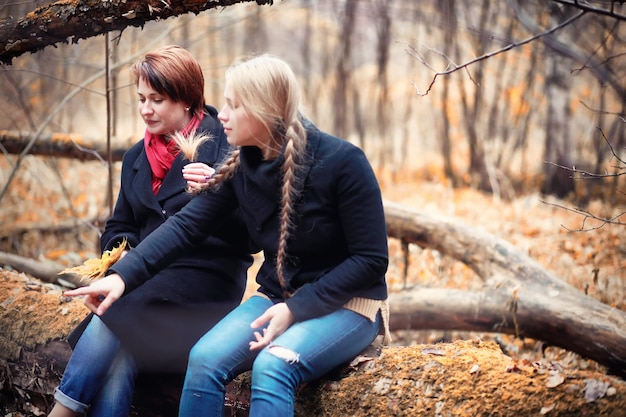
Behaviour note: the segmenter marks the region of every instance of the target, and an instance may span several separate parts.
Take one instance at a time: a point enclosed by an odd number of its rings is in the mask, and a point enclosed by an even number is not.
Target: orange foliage
[[[449,123],[451,127],[459,126],[462,116],[458,114],[456,103],[452,100],[447,100],[444,104],[445,108],[445,112]]]
[[[102,277],[109,267],[119,260],[124,254],[127,249],[127,241],[124,239],[119,245],[111,250],[105,251],[102,254],[100,258],[94,258],[88,259],[81,265],[64,269],[58,274],[74,274],[80,276],[82,281],[89,282]]]
[[[512,115],[517,117],[525,115],[530,111],[530,106],[527,100],[524,99],[524,93],[527,88],[528,87],[522,84],[516,86],[510,87],[505,90],[505,94],[507,99],[510,104],[510,108]]]
[[[34,211],[32,212],[24,212],[15,219],[15,223],[17,224],[21,224],[36,223],[40,222],[42,219],[39,213]]]
[[[78,206],[82,205],[87,203],[87,196],[85,193],[81,193],[77,195],[72,199],[72,201],[73,205]]]
[[[68,253],[69,252],[65,249],[54,249],[47,252],[46,253],[46,258],[53,260],[56,260],[62,257]]]

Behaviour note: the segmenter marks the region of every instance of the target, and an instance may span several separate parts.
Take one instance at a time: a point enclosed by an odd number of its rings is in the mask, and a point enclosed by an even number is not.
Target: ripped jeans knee
[[[300,355],[293,351],[284,347],[277,345],[270,345],[268,348],[268,353],[282,359],[289,364],[299,363],[300,359]]]

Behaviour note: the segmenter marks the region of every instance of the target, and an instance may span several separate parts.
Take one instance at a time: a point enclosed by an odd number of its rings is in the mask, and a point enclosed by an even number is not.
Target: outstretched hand
[[[65,291],[64,295],[72,297],[85,295],[84,303],[93,313],[99,316],[105,313],[112,304],[123,295],[125,288],[125,283],[118,274],[113,274],[102,278],[92,283],[88,286],[82,287],[72,290]]]
[[[276,304],[269,308],[260,316],[250,324],[251,328],[258,328],[269,322],[269,325],[263,329],[263,335],[259,332],[253,332],[257,341],[251,341],[249,345],[251,350],[258,350],[262,349],[283,333],[294,323],[295,318],[285,302]]]

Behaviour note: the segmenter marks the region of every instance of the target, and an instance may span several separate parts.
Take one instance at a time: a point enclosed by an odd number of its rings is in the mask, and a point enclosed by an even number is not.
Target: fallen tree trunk
[[[486,283],[480,293],[461,291],[427,289],[394,295],[390,300],[392,328],[475,330],[507,333],[545,341],[574,352],[607,366],[610,372],[626,378],[626,313],[589,297],[547,271],[533,260],[516,249],[509,243],[490,234],[447,219],[439,218],[387,202],[385,208],[389,236],[424,247],[434,249],[468,265]]]
[[[626,405],[626,381],[592,370],[566,369],[557,363],[514,359],[504,354],[495,343],[473,340],[431,345],[372,347],[360,355],[348,366],[320,380],[303,387],[296,397],[296,417],[335,417],[339,415],[356,415],[364,417],[431,415],[513,416],[522,417],[546,414],[552,416],[593,415],[615,417],[621,416]],[[58,384],[71,353],[64,338],[88,312],[79,300],[63,298],[57,287],[36,283],[26,275],[0,270],[0,323],[3,329],[0,340],[0,411],[5,414],[19,412],[27,416],[42,415],[50,410],[53,390]],[[176,416],[182,378],[142,378],[139,383],[131,416],[152,417]],[[247,416],[249,405],[249,373],[245,373],[227,386],[226,416]]]
[[[32,138],[32,132],[24,132],[0,130],[0,144],[6,153],[19,155],[30,146],[27,154],[39,156],[49,156],[63,158],[70,158],[83,161],[91,160],[108,161],[107,150],[105,141],[88,140],[77,135],[59,134],[55,134],[40,136],[35,143],[29,145]],[[124,153],[128,149],[125,147],[117,147],[110,150],[112,162],[121,161]]]
[[[488,233],[465,226],[450,219],[442,219],[386,202],[385,211],[389,237],[437,250],[468,265],[486,282],[481,291],[475,293],[457,290],[422,289],[390,295],[392,330],[405,329],[420,330],[431,329],[494,332],[506,333],[545,341],[553,345],[572,351],[606,366],[610,373],[626,377],[626,313],[595,300],[551,274],[530,258],[514,248],[511,244]]]
[[[52,261],[46,261],[36,260],[5,252],[0,252],[0,265],[7,265],[19,271],[30,275],[45,282],[51,283],[55,283],[60,285],[64,284],[63,280],[75,287],[80,286],[80,280],[76,277],[70,274],[64,274],[60,276],[59,273],[65,268],[61,265]]]
[[[609,373],[626,377],[625,346],[626,323],[623,312],[613,309],[601,303],[582,299],[585,295],[560,294],[556,296],[544,293],[538,288],[522,288],[510,293],[494,288],[487,288],[482,292],[477,292],[449,289],[432,289],[424,288],[390,296],[390,325],[392,330],[410,329],[415,330],[433,329],[442,330],[457,330],[502,333],[539,340],[579,354],[584,357],[595,361],[607,367]]]
[[[541,340],[577,353],[606,366],[609,372],[625,377],[625,327],[624,313],[594,300],[555,277],[503,240],[446,219],[440,219],[386,202],[385,206],[389,236],[424,247],[432,248],[466,263],[485,281],[483,290],[473,292],[450,289],[424,288],[390,294],[391,330],[448,329],[506,333]],[[25,286],[30,301],[17,308],[16,291],[0,290],[0,314],[0,326],[4,331],[0,338],[0,348],[6,376],[0,379],[3,384],[20,382],[19,390],[33,390],[49,401],[50,389],[57,381],[70,353],[55,342],[62,341],[86,312],[78,300],[65,300],[57,293],[54,307],[42,302],[45,292]],[[154,389],[139,392],[138,402],[148,404],[142,411],[142,416],[150,416],[151,403],[159,402],[158,411],[170,403],[174,415],[178,390],[169,386],[167,395],[153,396]],[[246,413],[247,386],[244,376],[229,386],[229,403],[231,411]],[[323,388],[298,397],[306,405],[313,395],[317,404],[327,392]],[[401,361],[417,365],[422,358],[420,351],[413,351]],[[375,374],[384,386],[405,383]],[[352,387],[343,389],[343,378],[338,388],[346,398],[356,395]],[[78,306],[78,317],[63,319],[71,306]],[[452,367],[445,371],[457,376],[470,371]],[[300,415],[333,415],[329,410]],[[372,382],[368,389],[379,390],[378,383]],[[428,397],[427,392],[417,391],[418,398]],[[418,387],[426,389],[420,375]],[[60,355],[52,360],[50,351]],[[585,409],[576,409],[581,412],[596,413]],[[41,316],[43,310],[52,316]],[[12,375],[23,375],[20,379]],[[33,388],[32,381],[38,381]]]

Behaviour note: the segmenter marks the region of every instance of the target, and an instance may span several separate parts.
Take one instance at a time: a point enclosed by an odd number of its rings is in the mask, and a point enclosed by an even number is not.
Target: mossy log
[[[320,380],[303,387],[296,398],[296,415],[300,417],[350,415],[361,416],[468,415],[535,416],[545,414],[552,416],[621,416],[626,406],[626,381],[596,369],[583,370],[566,368],[557,362],[514,359],[504,354],[497,344],[476,339],[431,345],[374,347],[358,356],[350,365]],[[53,388],[58,384],[71,353],[66,337],[87,312],[80,300],[64,298],[58,287],[15,272],[0,271],[0,325],[3,331],[0,337],[0,404],[2,413],[18,412],[31,417],[51,408]],[[140,378],[135,398],[132,416],[153,417],[175,416],[180,392],[181,377]],[[249,374],[243,374],[228,386],[226,403],[228,416],[247,416],[249,404]]]

